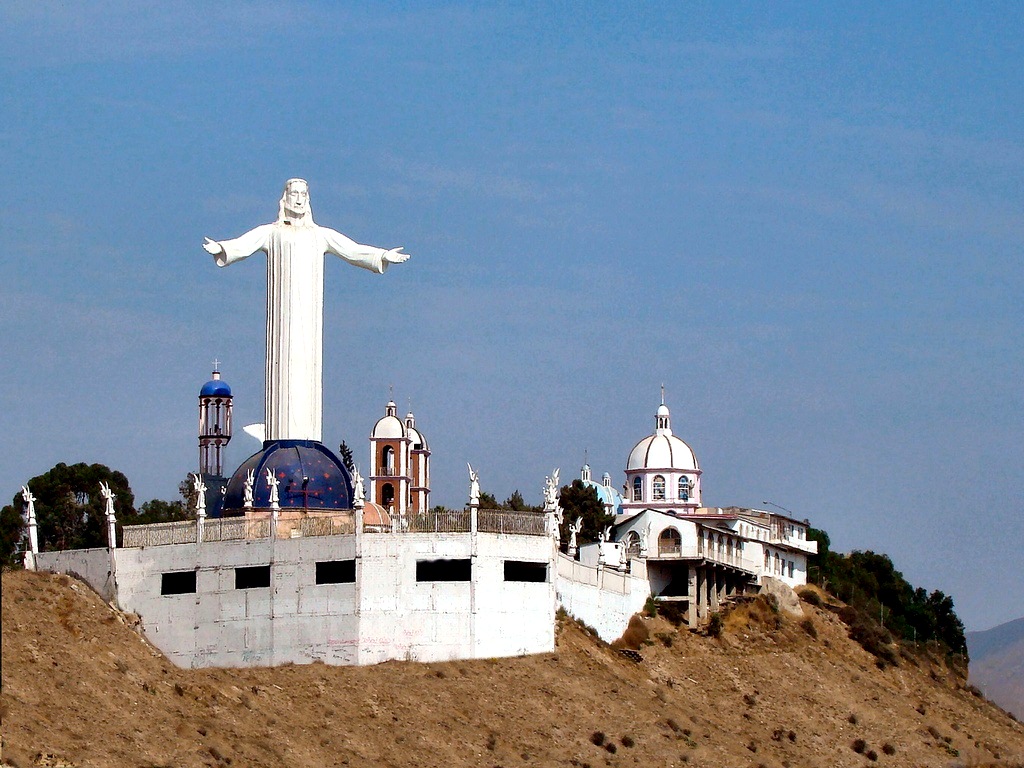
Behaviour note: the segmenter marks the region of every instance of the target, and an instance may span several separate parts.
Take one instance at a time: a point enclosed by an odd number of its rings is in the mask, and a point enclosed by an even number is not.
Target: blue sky
[[[651,431],[662,382],[677,433],[693,445],[703,469],[706,504],[757,506],[769,499],[830,532],[836,548],[886,551],[914,584],[950,593],[970,630],[1024,616],[1021,495],[1024,358],[1021,346],[1024,137],[1024,11],[1015,3],[917,5],[587,4],[464,5],[291,3],[145,4],[93,2],[87,11],[62,2],[7,3],[0,12],[3,265],[0,312],[7,362],[0,393],[7,450],[0,477],[7,494],[59,461],[101,461],[127,473],[139,500],[174,497],[178,481],[196,465],[196,396],[216,356],[235,392],[237,424],[262,420],[264,270],[258,258],[220,271],[201,247],[203,236],[226,238],[273,219],[284,179],[307,177],[317,220],[365,243],[404,247],[414,258],[380,277],[329,261],[325,297],[325,441],[354,445],[359,462],[368,462],[367,436],[393,388],[401,410],[412,407],[433,451],[433,501],[457,506],[467,495],[466,460],[479,470],[483,487],[503,499],[516,489],[538,502],[544,475],[557,465],[571,479],[587,454],[596,476],[609,470],[618,484],[631,445]],[[258,445],[241,433],[229,448],[229,464],[240,463]]]

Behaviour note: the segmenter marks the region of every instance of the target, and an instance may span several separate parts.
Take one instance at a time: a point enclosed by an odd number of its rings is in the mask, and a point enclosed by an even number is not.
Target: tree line
[[[101,464],[71,464],[59,463],[50,470],[29,480],[27,484],[34,497],[40,551],[107,547],[105,504],[99,492],[100,482],[107,482],[115,495],[116,534],[120,541],[122,526],[188,519],[193,514],[185,500],[191,489],[189,478],[184,479],[178,488],[184,499],[172,501],[150,500],[136,508],[134,495],[126,475]],[[0,509],[0,561],[5,565],[13,565],[27,532],[23,515],[24,503],[19,489],[9,504]]]
[[[832,552],[828,534],[823,530],[810,528],[807,537],[818,542],[818,554],[810,557],[808,563],[809,579],[860,613],[862,620],[879,626],[892,635],[907,642],[939,642],[950,653],[967,654],[963,623],[956,614],[952,598],[939,590],[929,592],[922,588],[911,585],[895,567],[888,555],[867,551],[854,551],[848,554]]]

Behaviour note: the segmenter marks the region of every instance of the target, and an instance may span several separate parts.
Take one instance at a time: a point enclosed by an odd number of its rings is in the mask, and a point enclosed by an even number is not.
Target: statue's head
[[[278,222],[289,221],[295,223],[312,224],[312,215],[309,200],[308,184],[304,179],[294,178],[285,182],[283,194],[280,202]]]

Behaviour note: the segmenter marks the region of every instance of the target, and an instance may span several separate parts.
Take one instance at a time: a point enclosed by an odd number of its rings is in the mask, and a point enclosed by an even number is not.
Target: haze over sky
[[[274,219],[284,179],[308,178],[315,219],[364,243],[405,247],[413,259],[379,277],[329,259],[325,295],[325,443],[348,442],[365,468],[369,433],[393,386],[401,412],[411,406],[432,450],[432,503],[463,505],[468,492],[467,459],[499,500],[518,488],[534,504],[552,467],[571,480],[587,456],[596,477],[608,470],[620,486],[629,449],[652,430],[662,382],[676,433],[692,445],[702,465],[705,504],[763,507],[767,499],[829,531],[835,548],[885,551],[913,584],[950,593],[968,629],[981,629],[1024,615],[1021,348],[1024,224],[1024,7],[1017,3],[866,5],[527,4],[512,8],[404,3],[341,7],[334,3],[142,3],[124,2],[6,2],[0,10],[3,274],[0,320],[4,338],[2,499],[57,462],[103,462],[128,475],[139,502],[176,496],[177,483],[196,466],[196,397],[217,356],[236,397],[236,425],[262,421],[265,265],[261,256],[220,271],[201,247],[204,236],[226,239]],[[227,456],[232,469],[259,446],[238,429]]]

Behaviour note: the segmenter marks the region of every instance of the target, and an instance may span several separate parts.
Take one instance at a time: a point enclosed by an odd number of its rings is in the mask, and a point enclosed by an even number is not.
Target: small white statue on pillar
[[[478,508],[480,501],[480,486],[478,473],[472,468],[471,464],[467,463],[469,470],[470,483],[469,506],[472,508]]]
[[[206,517],[206,507],[207,509],[206,496],[207,489],[200,474],[193,474],[193,487],[196,494],[196,515],[197,519],[202,519]]]
[[[247,472],[247,476],[244,484],[243,493],[243,502],[244,508],[249,509],[253,508],[255,477],[255,469],[249,469]]]
[[[353,473],[354,494],[353,505],[353,509],[362,509],[365,505],[365,496],[364,479],[361,475],[358,468],[354,468]]]
[[[26,507],[25,513],[26,513],[29,541],[29,550],[33,555],[38,554],[38,537],[36,513],[34,503],[36,499],[27,485],[22,487],[21,494]]]
[[[639,557],[644,558],[648,557],[649,542],[652,530],[652,522],[648,522],[642,535],[639,542]]]
[[[101,496],[105,499],[105,514],[107,523],[109,548],[116,548],[116,535],[114,501],[116,496],[106,482],[100,481]]]
[[[578,547],[577,536],[580,532],[582,528],[582,517],[578,517],[574,523],[570,524],[569,528],[570,536],[568,547],[568,555],[574,558],[578,551]]]
[[[269,498],[270,508],[273,512],[276,518],[276,511],[280,509],[279,500],[279,494],[278,489],[280,482],[276,477],[272,469],[268,467],[266,470],[266,480],[270,491]]]
[[[559,496],[559,468],[555,468],[550,476],[545,478],[544,499],[544,507],[545,511],[553,511],[557,505]]]
[[[563,510],[559,504],[559,490],[558,485],[559,469],[555,468],[550,476],[546,477],[543,492],[544,505],[543,510],[548,516],[549,531],[552,537],[560,543],[560,529],[563,522]]]

